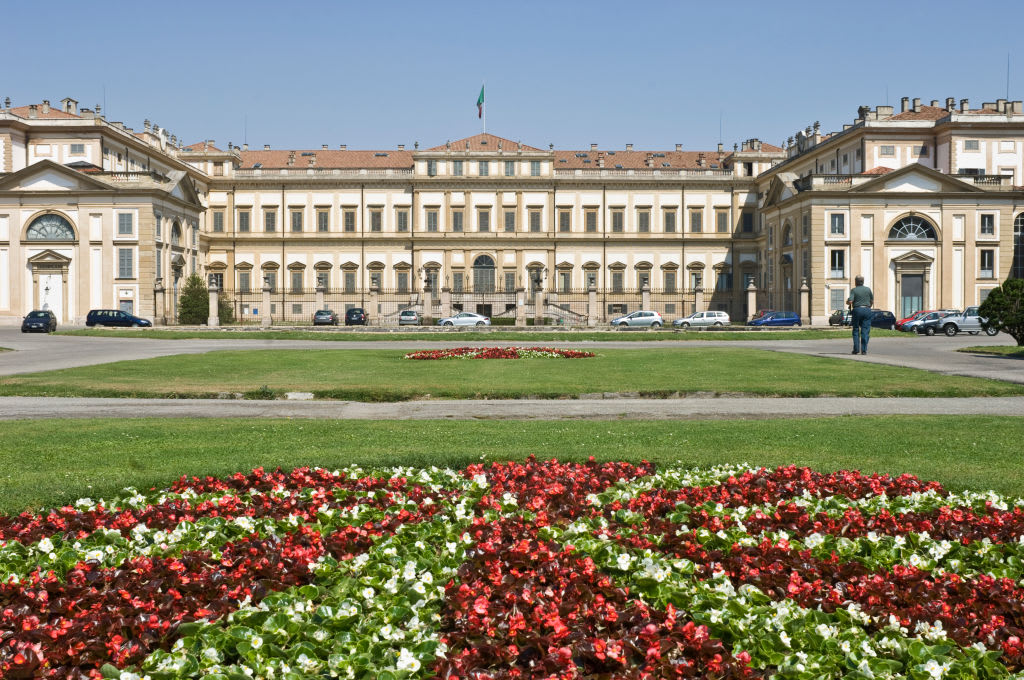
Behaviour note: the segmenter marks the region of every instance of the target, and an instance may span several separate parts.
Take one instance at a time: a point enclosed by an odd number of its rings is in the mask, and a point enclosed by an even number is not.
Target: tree
[[[1003,285],[991,291],[979,308],[979,316],[985,319],[982,326],[986,330],[992,328],[1009,333],[1016,341],[1018,346],[1024,346],[1024,279],[1008,279]]]
[[[187,325],[199,325],[207,323],[209,316],[209,293],[206,285],[202,278],[197,273],[193,273],[186,281],[181,292],[178,305],[178,322]]]
[[[218,315],[220,324],[223,325],[234,323],[234,307],[231,300],[226,295],[223,290],[221,290],[218,297]]]

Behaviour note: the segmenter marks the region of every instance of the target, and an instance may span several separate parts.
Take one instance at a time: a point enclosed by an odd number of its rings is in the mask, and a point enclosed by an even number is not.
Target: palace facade
[[[902,315],[916,309],[971,306],[1008,276],[1024,276],[1024,165],[1024,112],[1020,103],[1000,100],[972,110],[968,102],[903,100],[902,107],[861,107],[854,122],[827,136],[811,125],[778,148],[757,139],[708,151],[611,149],[547,150],[486,133],[422,149],[350,150],[345,146],[304,150],[252,149],[204,141],[186,146],[149,120],[139,132],[67,100],[0,109],[0,323],[14,324],[32,308],[53,308],[61,323],[81,323],[91,308],[117,308],[173,324],[180,285],[194,271],[221,287],[240,323],[265,316],[263,288],[271,290],[269,312],[276,322],[308,322],[316,306],[364,306],[377,323],[392,323],[399,309],[415,306],[431,317],[459,309],[512,318],[525,303],[534,314],[567,323],[587,322],[596,292],[600,320],[648,304],[672,319],[700,308],[722,309],[740,321],[759,308],[792,309],[814,324],[842,305],[857,273],[876,291],[876,304]]]

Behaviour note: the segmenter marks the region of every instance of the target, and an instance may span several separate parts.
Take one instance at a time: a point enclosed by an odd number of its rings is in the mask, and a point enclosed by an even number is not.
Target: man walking
[[[851,310],[851,315],[853,346],[852,355],[862,354],[866,356],[871,326],[873,301],[873,293],[871,289],[864,285],[864,278],[861,274],[855,277],[856,286],[851,290],[847,302]]]

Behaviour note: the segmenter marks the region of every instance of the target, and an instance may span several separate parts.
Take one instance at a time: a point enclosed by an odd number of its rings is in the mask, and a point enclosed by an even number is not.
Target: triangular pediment
[[[182,267],[186,264],[184,256],[180,253],[174,253],[171,257],[170,263],[172,267]]]
[[[41,160],[0,180],[0,191],[51,191],[58,192],[93,191],[98,190],[113,191],[113,187],[84,173],[74,170],[50,160]]]
[[[171,179],[172,183],[168,193],[172,196],[190,204],[201,207],[201,202],[190,177],[183,171],[177,170],[169,172],[167,176]]]
[[[762,205],[764,207],[780,203],[793,196],[797,193],[792,183],[798,178],[794,173],[780,173],[771,179],[768,190],[766,192]]]
[[[71,258],[67,257],[49,249],[27,258],[27,262],[31,265],[51,265],[66,266],[71,262]]]
[[[979,187],[920,164],[912,164],[900,169],[880,175],[876,178],[852,188],[850,193],[903,193],[984,192]]]
[[[892,262],[898,264],[929,264],[934,262],[934,258],[927,255],[916,250],[911,251],[892,258]]]
[[[519,142],[485,133],[452,141],[429,149],[426,151],[462,151],[481,152],[492,151],[496,153],[500,150],[506,153],[514,152],[520,150],[534,152],[542,150]]]

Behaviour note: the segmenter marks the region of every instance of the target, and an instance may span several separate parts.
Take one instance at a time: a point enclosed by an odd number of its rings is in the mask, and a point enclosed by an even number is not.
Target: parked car
[[[131,327],[152,327],[152,322],[148,320],[120,310],[100,309],[88,311],[85,325],[89,327],[98,326]]]
[[[356,325],[367,325],[367,316],[363,308],[354,307],[346,310],[345,317],[345,326]]]
[[[847,326],[851,325],[852,312],[848,309],[843,310],[839,309],[833,311],[828,321],[830,326],[836,325],[839,326]]]
[[[613,327],[641,327],[660,328],[663,324],[663,319],[659,312],[646,310],[641,310],[622,316],[614,318],[610,322]]]
[[[21,332],[54,332],[57,327],[57,323],[56,318],[53,312],[49,310],[34,310],[24,317],[21,327]]]
[[[761,318],[767,315],[775,312],[775,310],[769,309],[763,309],[761,310],[757,310],[751,318],[751,320]]]
[[[918,331],[919,326],[923,324],[926,320],[935,320],[929,315],[936,314],[940,318],[955,314],[959,314],[959,310],[951,309],[944,309],[940,310],[928,310],[921,312],[914,318],[902,324],[899,329],[906,332],[914,331]]]
[[[407,325],[420,325],[421,321],[421,317],[417,311],[412,309],[407,309],[400,312],[398,321],[400,326]]]
[[[327,309],[322,309],[315,312],[313,319],[313,326],[322,325],[338,325],[339,321],[338,315],[334,311]]]
[[[975,336],[983,330],[990,336],[995,336],[999,331],[995,328],[983,329],[982,324],[986,321],[978,315],[978,306],[967,307],[961,314],[953,314],[931,323],[936,323],[936,328],[941,327],[942,332],[951,337],[956,335],[960,332],[967,332]]]
[[[919,334],[929,335],[934,335],[941,330],[943,324],[943,320],[951,315],[944,311],[931,311],[915,321],[905,325],[905,328],[909,327]]]
[[[893,313],[886,310],[872,309],[871,327],[891,330],[895,329],[896,319]]]
[[[801,326],[801,321],[797,313],[790,311],[771,311],[763,315],[752,320],[746,323],[752,326]]]
[[[905,318],[898,320],[895,326],[896,330],[905,331],[913,330],[910,328],[906,328],[906,324],[916,320],[930,312],[928,311],[917,311]]]
[[[681,328],[696,327],[721,327],[730,323],[730,319],[727,313],[723,311],[708,310],[710,311],[695,312],[686,317],[674,320],[672,323],[673,327]]]
[[[461,312],[452,316],[439,319],[438,324],[445,327],[462,326],[487,326],[491,325],[489,317],[474,313],[466,312]]]

